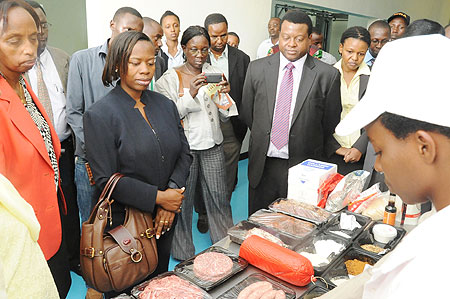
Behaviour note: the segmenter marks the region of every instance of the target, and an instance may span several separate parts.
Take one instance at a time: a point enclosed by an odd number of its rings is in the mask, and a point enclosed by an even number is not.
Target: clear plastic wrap
[[[297,201],[292,199],[288,199],[280,198],[273,202],[269,207],[270,210],[283,213],[299,219],[314,223],[318,225],[322,224],[328,221],[334,215],[326,210],[313,205]]]
[[[368,178],[370,173],[366,171],[362,170],[357,170],[348,174],[338,183],[336,187],[331,193],[328,197],[325,209],[332,212],[336,212],[341,210],[347,206],[350,202],[354,201],[364,188],[365,183]]]
[[[292,249],[301,242],[304,238],[298,238],[266,226],[244,220],[240,222],[236,225],[228,229],[228,234],[233,242],[240,244],[248,237],[254,234],[256,228],[257,229],[264,231],[265,234],[269,234],[273,236],[268,239],[272,241],[272,237],[279,241],[273,240],[278,244],[282,246],[287,248]],[[259,233],[256,234],[261,236]]]
[[[174,272],[199,286],[207,291],[208,291],[225,281],[237,273],[245,269],[248,265],[247,261],[233,253],[219,246],[213,246],[209,248],[191,258],[175,266]]]
[[[316,276],[320,276],[333,261],[346,249],[350,246],[350,242],[336,236],[322,233],[313,237],[309,238],[302,244],[295,248],[295,251],[302,255],[310,260],[314,268]]]
[[[330,291],[326,288],[321,286],[315,285],[302,295],[299,299],[310,299],[317,298]]]
[[[284,214],[262,209],[256,212],[249,217],[250,222],[256,223],[278,230],[296,237],[302,238],[310,234],[316,230],[317,226],[314,224],[309,222],[294,218]]]
[[[210,295],[197,286],[173,272],[167,272],[157,276],[134,287],[131,292],[132,296],[139,299],[170,299],[174,298],[181,299],[213,299]]]
[[[130,295],[125,294],[127,293],[123,293],[111,299],[134,299],[136,298]]]
[[[372,221],[369,217],[354,213],[347,211],[343,211],[327,223],[324,229],[327,232],[337,235],[341,236],[349,240],[354,240],[367,226]],[[341,220],[342,214],[351,215],[355,217],[357,222],[362,227],[353,229],[346,229],[341,226]]]
[[[280,279],[297,286],[304,286],[310,283],[311,278],[314,274],[313,266],[309,260],[296,252],[280,246],[262,238],[257,236],[251,236],[244,241],[241,245],[239,255],[254,266]]]
[[[246,288],[253,285],[253,289],[254,288],[258,287],[254,284],[259,283],[259,287],[262,286],[266,286],[262,284],[271,285],[268,287],[275,291],[281,290],[284,294],[286,299],[294,299],[296,295],[295,291],[283,284],[275,281],[267,276],[259,273],[255,273],[257,274],[252,274],[219,296],[218,299],[234,299],[238,298],[242,291]]]

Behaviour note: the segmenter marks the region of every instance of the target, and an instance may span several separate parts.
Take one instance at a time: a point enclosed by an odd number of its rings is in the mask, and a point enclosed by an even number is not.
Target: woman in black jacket
[[[161,94],[147,90],[155,71],[155,47],[145,34],[138,32],[124,32],[114,39],[109,49],[102,80],[106,86],[117,80],[115,88],[93,105],[84,115],[84,123],[86,152],[98,190],[101,191],[112,174],[118,172],[124,175],[117,185],[112,196],[115,201],[112,206],[113,227],[124,223],[124,206],[130,206],[154,215],[159,261],[158,266],[151,277],[167,271],[173,234],[173,226],[182,201],[184,188],[192,159],[177,109],[174,103]]]

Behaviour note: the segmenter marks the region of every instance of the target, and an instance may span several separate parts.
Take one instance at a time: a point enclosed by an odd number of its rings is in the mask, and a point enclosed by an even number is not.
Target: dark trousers
[[[266,208],[274,201],[278,198],[286,198],[287,194],[288,170],[288,159],[282,159],[266,157],[266,159],[262,178],[256,188],[252,188],[249,184],[248,214],[250,215],[260,209]]]
[[[49,268],[51,272],[57,288],[60,298],[66,298],[69,291],[71,285],[71,281],[69,259],[67,250],[66,245],[66,237],[63,230],[61,243],[60,247],[54,256],[53,256],[47,261]],[[64,216],[62,206],[62,197],[60,192],[58,192],[58,197],[59,201],[61,220],[62,226],[64,229],[63,220]],[[79,253],[79,246],[78,251]]]
[[[75,167],[74,162],[74,146],[72,136],[61,142],[61,148],[62,150],[59,162],[59,167],[61,179],[61,186],[67,207],[67,215],[62,214],[62,227],[71,269],[77,269],[79,264],[80,246],[80,224],[76,193],[76,187],[74,181],[74,171]]]

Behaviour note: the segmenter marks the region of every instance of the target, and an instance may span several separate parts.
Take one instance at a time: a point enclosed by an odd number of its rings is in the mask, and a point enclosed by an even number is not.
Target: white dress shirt
[[[268,56],[268,53],[271,48],[275,45],[279,43],[278,42],[275,44],[272,43],[271,38],[264,40],[259,46],[257,50],[257,55],[256,59],[261,58]]]
[[[305,55],[293,63],[294,67],[292,71],[293,73],[293,83],[292,98],[289,117],[289,128],[292,124],[292,118],[297,98],[298,91],[303,70],[304,63],[306,59],[307,55]],[[267,156],[276,158],[289,159],[289,150],[288,152],[289,143],[279,150],[270,142],[268,151]],[[278,98],[279,91],[281,84],[282,80],[286,71],[286,65],[291,62],[280,52],[280,64],[278,78],[276,97],[276,101]],[[273,117],[275,117],[276,102],[275,100],[275,105]]]
[[[167,45],[167,41],[164,35],[162,38],[162,44],[161,49],[168,57],[168,69],[182,65],[184,63],[183,52],[181,45],[178,42],[177,49],[177,53],[173,57],[169,52],[169,50]]]
[[[66,98],[60,77],[50,53],[46,48],[40,56],[41,67],[43,76],[43,79],[48,91],[49,96],[51,103],[53,115],[53,124],[59,139],[62,142],[71,135],[70,129],[66,119]],[[31,87],[35,94],[38,95],[37,76],[36,70],[37,68],[36,63],[28,72]]]
[[[210,51],[209,55],[210,57],[211,65],[219,69],[220,69],[227,79],[229,82],[229,73],[228,54],[228,46],[225,46],[225,48],[221,55],[216,59],[213,53]]]

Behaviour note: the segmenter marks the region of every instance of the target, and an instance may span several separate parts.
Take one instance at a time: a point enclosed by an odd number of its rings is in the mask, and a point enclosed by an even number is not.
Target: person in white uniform
[[[375,266],[336,288],[320,298],[362,298],[367,299],[410,298],[448,298],[448,292],[444,287],[448,282],[450,235],[445,231],[450,225],[450,185],[448,181],[450,174],[450,120],[448,113],[450,106],[450,96],[448,84],[448,71],[450,67],[450,56],[414,59],[427,51],[430,47],[439,49],[444,52],[450,53],[450,40],[441,35],[428,35],[403,38],[387,44],[380,52],[374,65],[365,96],[336,128],[336,133],[345,136],[364,127],[374,147],[376,155],[375,170],[384,172],[386,182],[391,192],[397,194],[408,204],[416,204],[431,201],[438,211],[411,231],[392,252],[379,261]]]

